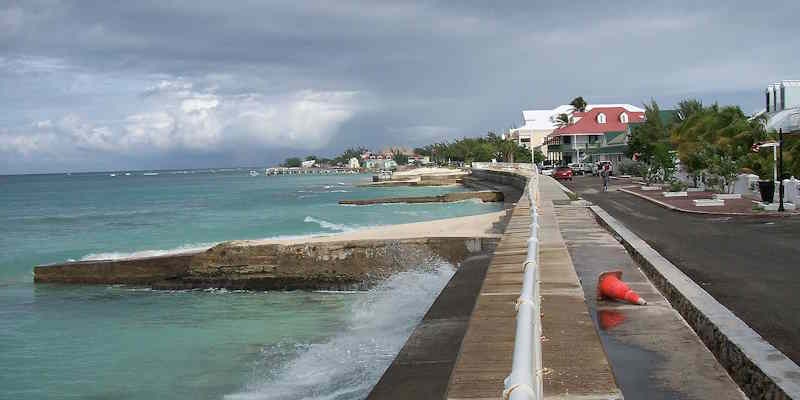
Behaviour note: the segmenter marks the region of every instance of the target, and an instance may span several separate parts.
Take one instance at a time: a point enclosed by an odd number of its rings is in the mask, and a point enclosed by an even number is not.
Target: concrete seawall
[[[456,192],[433,196],[403,197],[379,198],[375,199],[353,200],[341,200],[338,204],[349,205],[367,205],[397,203],[423,203],[446,202],[454,202],[475,199],[485,202],[497,202],[504,201],[504,195],[502,191],[490,191],[466,192]]]
[[[370,394],[369,399],[467,399],[486,400],[503,398],[503,380],[510,374],[516,322],[515,303],[520,295],[523,277],[522,266],[527,254],[527,240],[530,236],[530,205],[527,198],[520,198],[513,208],[509,209],[501,239],[488,261],[476,262],[471,269],[459,270],[437,299],[393,363]],[[548,185],[542,193],[540,251],[542,273],[543,329],[547,339],[542,346],[546,376],[544,384],[545,397],[555,399],[617,399],[621,397],[597,334],[591,321],[577,277],[553,216],[552,199],[567,198],[553,185]],[[492,185],[524,189],[528,176],[507,171],[487,170],[473,170],[477,185]]]
[[[35,283],[123,284],[147,285],[157,289],[219,288],[264,290],[321,289],[364,289],[396,272],[410,268],[432,258],[441,258],[456,265],[471,254],[489,246],[494,239],[463,237],[435,237],[392,240],[369,240],[314,242],[292,245],[275,244],[241,245],[234,243],[223,243],[203,252],[126,260],[110,260],[75,262],[35,267],[34,272]]]

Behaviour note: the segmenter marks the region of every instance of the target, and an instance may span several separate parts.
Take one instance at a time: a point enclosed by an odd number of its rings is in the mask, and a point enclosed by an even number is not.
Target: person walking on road
[[[608,186],[610,171],[609,165],[606,162],[603,166],[600,174],[602,178],[603,183],[603,187],[602,191],[607,192],[608,190]]]

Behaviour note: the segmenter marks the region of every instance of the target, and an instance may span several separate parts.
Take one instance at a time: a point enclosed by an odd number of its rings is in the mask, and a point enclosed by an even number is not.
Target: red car
[[[552,175],[552,177],[558,180],[569,180],[571,181],[573,177],[573,170],[569,167],[558,167]]]

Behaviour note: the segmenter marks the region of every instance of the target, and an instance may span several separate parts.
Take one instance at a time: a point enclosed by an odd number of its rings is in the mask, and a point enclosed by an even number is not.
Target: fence
[[[539,259],[538,255],[539,245],[538,235],[539,231],[539,216],[537,208],[539,197],[539,177],[538,170],[533,165],[532,175],[526,188],[526,194],[530,201],[531,225],[531,234],[528,240],[527,256],[522,266],[524,274],[521,292],[515,306],[517,313],[516,330],[511,373],[504,382],[503,398],[507,400],[543,400],[542,383],[541,326],[539,279]],[[530,169],[532,164],[527,164]]]

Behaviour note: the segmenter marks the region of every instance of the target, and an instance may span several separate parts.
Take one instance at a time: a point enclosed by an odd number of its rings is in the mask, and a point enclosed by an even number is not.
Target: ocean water
[[[152,291],[146,288],[119,286],[33,285],[31,272],[34,265],[71,260],[129,257],[202,249],[224,240],[298,236],[346,231],[360,228],[475,214],[499,210],[501,206],[470,201],[446,204],[339,206],[337,200],[404,195],[431,195],[463,188],[359,188],[354,185],[369,179],[367,175],[250,177],[246,170],[206,171],[156,171],[157,175],[138,172],[17,176],[0,176],[0,398],[27,399],[188,399],[363,399],[402,346],[409,333],[453,273],[453,266],[434,258],[416,262],[411,271],[397,275],[367,292],[353,293],[197,291]]]

